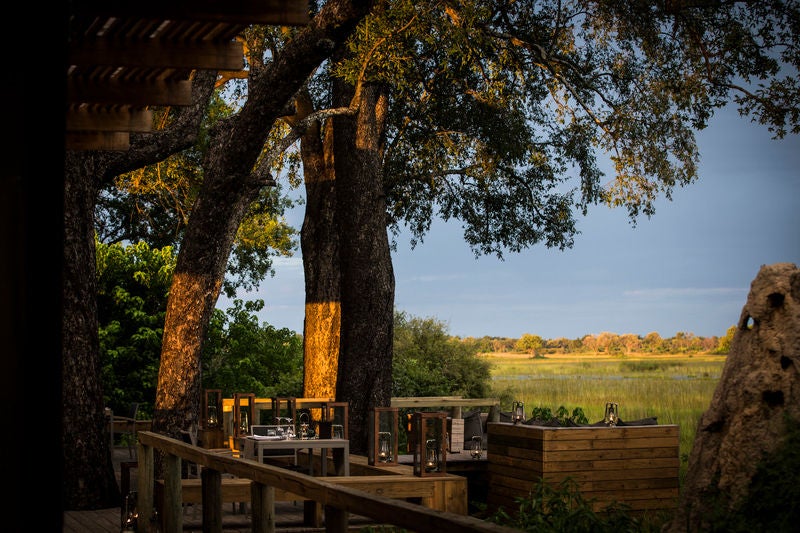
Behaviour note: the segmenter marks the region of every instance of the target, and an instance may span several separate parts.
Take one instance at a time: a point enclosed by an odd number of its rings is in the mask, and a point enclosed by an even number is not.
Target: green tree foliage
[[[151,414],[155,394],[167,297],[175,265],[175,250],[170,246],[153,250],[148,244],[141,242],[127,246],[120,244],[105,245],[97,240],[96,247],[98,286],[97,298],[100,348],[101,376],[106,404],[116,412],[125,412],[131,402],[138,402],[143,415]]]
[[[151,415],[155,396],[167,299],[176,260],[175,250],[170,246],[155,250],[143,242],[129,245],[117,244],[107,245],[97,241],[97,250],[99,331],[102,369],[101,378],[106,397],[104,402],[116,412],[124,412],[132,401],[140,403],[140,412],[146,417]],[[216,309],[208,331],[206,346],[202,359],[204,388],[222,388],[224,397],[232,397],[235,392],[254,392],[260,397],[302,396],[302,338],[286,328],[278,329],[265,323],[260,325],[255,314],[263,308],[263,301],[243,302],[235,299],[234,305],[225,312]]]
[[[224,397],[231,397],[238,392],[253,392],[258,397],[302,397],[303,355],[302,337],[287,328],[277,328],[265,323],[259,324],[256,314],[265,305],[261,300],[246,302],[236,299],[227,311],[215,310],[210,325],[202,357],[203,375],[202,382],[204,388],[222,389]]]
[[[121,175],[110,181],[99,191],[95,213],[95,224],[100,240],[105,243],[132,242],[144,241],[154,248],[179,245],[201,187],[203,178],[202,161],[209,147],[209,128],[231,114],[232,108],[221,96],[219,92],[215,92],[207,109],[197,144],[191,148],[173,155],[160,162]],[[297,230],[288,225],[283,217],[286,211],[294,206],[294,201],[287,196],[278,182],[271,187],[263,187],[250,206],[237,232],[235,244],[229,259],[223,290],[228,298],[234,298],[237,289],[254,290],[267,275],[273,275],[272,258],[277,255],[290,256],[297,247]],[[296,158],[291,155],[277,159],[274,166],[274,172],[286,171],[288,176],[295,176],[297,172]],[[161,108],[158,120],[164,128],[174,120],[173,112]]]
[[[540,336],[527,333],[524,333],[517,342],[514,347],[516,351],[528,353],[534,355],[538,355],[544,346],[544,340]]]
[[[394,321],[393,396],[438,396],[459,395],[469,398],[486,397],[490,390],[490,363],[477,357],[477,351],[472,347],[447,334],[446,324],[433,318],[422,318],[412,317],[403,312],[396,311]]]
[[[652,216],[658,197],[671,198],[673,189],[696,181],[698,155],[695,133],[705,128],[714,111],[733,100],[744,114],[769,127],[776,137],[800,131],[798,64],[797,5],[784,2],[735,3],[579,1],[505,2],[474,0],[456,3],[397,0],[367,19],[352,44],[353,60],[339,66],[337,72],[352,81],[382,82],[393,89],[384,167],[388,211],[393,231],[403,223],[421,240],[435,216],[462,221],[465,240],[477,254],[501,255],[539,244],[562,249],[573,246],[577,215],[596,203],[626,209],[633,223],[641,215]],[[614,176],[604,176],[603,161],[610,160]]]
[[[715,349],[713,353],[722,354],[728,354],[737,328],[733,324],[726,332],[725,336],[719,338]]]

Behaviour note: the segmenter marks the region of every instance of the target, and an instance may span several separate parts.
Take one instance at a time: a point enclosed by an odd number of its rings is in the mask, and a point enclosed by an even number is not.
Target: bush
[[[654,532],[659,530],[662,524],[641,520],[633,516],[625,505],[612,503],[598,512],[593,510],[594,500],[586,500],[580,493],[574,480],[568,478],[559,484],[553,485],[542,480],[536,483],[527,497],[516,498],[519,507],[513,512],[507,512],[502,509],[487,519],[492,522],[524,531],[534,532],[571,533],[595,533]]]

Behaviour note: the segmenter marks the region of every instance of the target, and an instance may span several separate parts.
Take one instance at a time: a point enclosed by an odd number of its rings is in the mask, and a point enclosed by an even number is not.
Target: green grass
[[[510,357],[506,354],[489,354],[488,358],[493,362],[492,385],[496,396],[524,402],[527,414],[535,407],[547,407],[554,411],[562,405],[570,411],[578,407],[582,408],[590,423],[601,421],[604,416],[606,402],[617,402],[622,421],[656,416],[659,424],[674,424],[679,426],[681,467],[680,472],[681,484],[685,476],[689,456],[700,417],[708,407],[725,363],[725,357],[716,355],[622,356],[589,355],[575,356],[559,355],[533,358],[518,355]],[[510,410],[511,404],[502,406],[503,410]]]

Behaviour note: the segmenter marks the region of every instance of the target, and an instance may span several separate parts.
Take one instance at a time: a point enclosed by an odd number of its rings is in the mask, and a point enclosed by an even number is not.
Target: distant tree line
[[[538,335],[526,333],[519,338],[497,337],[484,336],[479,338],[469,337],[459,338],[461,342],[475,348],[478,352],[489,353],[528,353],[534,356],[545,356],[549,354],[616,354],[620,355],[633,354],[691,354],[706,353],[723,355],[728,353],[736,327],[732,325],[722,337],[715,336],[707,337],[697,336],[690,332],[677,332],[674,337],[664,338],[656,331],[643,336],[632,334],[618,334],[610,332],[602,332],[598,334],[588,334],[576,339],[561,337],[553,339],[545,339]]]

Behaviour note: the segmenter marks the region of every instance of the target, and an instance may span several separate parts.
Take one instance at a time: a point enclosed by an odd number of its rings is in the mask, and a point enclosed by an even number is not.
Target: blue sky
[[[624,210],[596,206],[577,223],[580,231],[573,248],[565,251],[538,247],[497,260],[494,256],[476,259],[464,241],[458,222],[436,222],[422,244],[411,250],[408,236],[400,235],[393,261],[396,282],[395,307],[415,317],[434,318],[445,323],[449,334],[465,337],[495,336],[517,338],[528,332],[547,339],[566,337],[571,339],[603,332],[645,334],[656,331],[664,338],[686,331],[699,336],[722,336],[738,319],[760,265],[782,262],[800,263],[800,137],[773,140],[765,128],[753,125],[730,109],[717,114],[708,128],[698,134],[701,157],[698,182],[675,191],[672,201],[660,200],[653,218],[642,217],[632,228]],[[258,318],[276,327],[302,332],[304,303],[302,266],[299,251],[296,257],[276,261],[276,275],[264,281],[258,291],[240,297],[264,299],[266,306]],[[302,207],[288,217],[298,228],[302,219]],[[226,300],[221,296],[218,307],[226,307]]]

